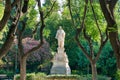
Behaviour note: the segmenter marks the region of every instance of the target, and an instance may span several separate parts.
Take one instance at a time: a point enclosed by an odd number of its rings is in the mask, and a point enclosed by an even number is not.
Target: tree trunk
[[[92,80],[97,80],[97,72],[96,63],[95,62],[91,62],[92,72]]]
[[[118,1],[119,0],[112,0],[108,2],[110,2],[109,5],[108,3],[109,7],[105,6],[108,5],[106,4],[105,0],[99,0],[102,11],[107,22],[108,27],[109,31],[109,36],[110,42],[114,51],[116,59],[117,59],[117,68],[120,69],[120,58],[119,60],[120,56],[120,43],[118,35],[118,27],[116,22],[114,18],[114,10],[115,6]]]
[[[114,32],[109,32],[109,36],[110,42],[114,51],[116,59],[117,69],[120,69],[120,45],[118,35],[117,31],[116,33]]]
[[[21,57],[20,62],[20,80],[26,80],[26,61],[27,57]]]

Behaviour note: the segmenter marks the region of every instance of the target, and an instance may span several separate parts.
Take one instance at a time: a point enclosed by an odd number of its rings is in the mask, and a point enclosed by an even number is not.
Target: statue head
[[[59,26],[59,29],[62,29],[62,26]]]

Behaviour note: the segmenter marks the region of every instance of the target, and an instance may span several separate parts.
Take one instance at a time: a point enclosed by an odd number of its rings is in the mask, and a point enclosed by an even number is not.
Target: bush
[[[115,76],[116,80],[120,80],[120,70],[118,70]]]
[[[18,74],[14,76],[14,80],[20,80],[20,75]]]
[[[26,75],[26,80],[35,80],[35,73],[30,73]],[[20,75],[18,74],[14,76],[14,80],[20,80]]]
[[[29,73],[31,74],[27,74],[26,80],[35,80],[35,73]]]
[[[111,78],[109,77],[99,75],[97,76],[98,80],[111,80]],[[92,75],[90,73],[89,75],[86,75],[82,76],[86,79],[83,80],[92,80]]]
[[[9,71],[5,74],[7,74],[7,77],[12,78],[13,78],[14,74],[12,71]]]
[[[77,70],[72,70],[72,74],[74,75],[75,74],[82,74]]]
[[[35,80],[46,80],[46,77],[45,79],[46,75],[47,74],[41,73],[37,73],[35,76]]]
[[[26,80],[46,80],[45,77],[46,75],[43,73],[36,73],[38,74],[32,73],[30,73],[26,75]],[[19,74],[14,76],[14,80],[20,80],[20,75]]]
[[[84,80],[82,76],[81,78],[77,75],[49,75],[48,77],[47,75],[47,80]]]
[[[33,73],[28,73],[30,74],[27,74],[26,80],[92,80],[92,75],[80,75],[82,76],[78,75],[49,75],[47,76],[46,74],[42,73],[35,73],[37,74]],[[105,76],[100,76],[99,74],[98,79],[99,80],[112,80],[110,78]],[[20,80],[20,75],[15,75],[14,80]],[[116,80],[120,80],[120,78],[118,79]],[[119,77],[120,77],[120,76],[119,75]]]
[[[67,75],[69,76],[63,75],[51,75],[46,77],[48,78],[46,79],[51,80],[92,80],[92,76],[90,75],[81,75],[83,76],[75,75]],[[98,80],[111,80],[111,79],[105,76],[98,76]]]
[[[5,74],[6,72],[4,69],[0,69],[0,74]]]

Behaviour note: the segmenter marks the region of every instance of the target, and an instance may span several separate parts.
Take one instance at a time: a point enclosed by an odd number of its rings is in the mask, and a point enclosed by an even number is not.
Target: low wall
[[[47,79],[48,80],[82,80],[84,79],[80,79],[80,77],[76,75],[50,75],[46,77]]]

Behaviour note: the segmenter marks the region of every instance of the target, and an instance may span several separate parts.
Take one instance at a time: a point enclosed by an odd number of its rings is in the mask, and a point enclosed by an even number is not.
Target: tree
[[[38,23],[36,24],[39,24],[34,27],[38,26],[37,27],[40,25],[39,31],[41,32],[39,33],[40,39],[40,43],[36,46],[35,46],[31,49],[26,52],[24,50],[22,42],[23,36],[26,26],[25,21],[26,23],[27,19],[25,16],[21,22],[21,24],[19,24],[21,28],[21,29],[18,30],[18,46],[20,57],[20,80],[25,80],[26,78],[26,61],[28,56],[36,50],[42,47],[42,46],[45,42],[43,36],[43,31],[45,27],[45,25],[44,21],[46,17],[46,15],[48,15],[51,11],[56,1],[54,1],[53,5],[52,5],[50,10],[44,17],[44,15],[41,5],[41,1],[39,0],[37,0],[38,9],[40,17],[40,19]]]
[[[112,0],[108,1],[110,0],[107,1],[103,0],[99,0],[102,11],[106,20],[108,29],[110,42],[114,51],[116,57],[117,63],[117,68],[120,69],[120,43],[118,35],[118,27],[114,16],[114,12],[115,6],[118,1],[119,0]]]
[[[76,34],[75,39],[79,47],[83,52],[84,54],[90,62],[92,70],[92,80],[97,80],[97,72],[96,63],[98,60],[100,56],[102,50],[107,41],[108,37],[107,36],[107,27],[106,30],[102,31],[97,20],[97,16],[99,18],[96,14],[94,9],[93,4],[91,0],[89,1],[89,5],[88,4],[88,0],[85,0],[85,4],[83,16],[82,22],[81,23],[81,19],[79,15],[79,11],[73,12],[74,11],[71,6],[71,2],[72,1],[68,0],[68,5],[71,17],[73,23],[73,27],[74,26],[76,30]],[[89,29],[91,28],[87,27],[87,22],[86,18],[88,18],[87,15],[88,14],[90,13],[87,11],[90,11],[90,6],[91,8],[91,10],[93,15],[92,19],[94,19],[97,29],[96,27],[97,32],[93,32],[98,35],[96,36],[99,36],[99,40],[97,41],[95,41],[94,35],[92,30],[91,29],[92,33],[90,31],[89,33]],[[81,40],[83,39],[86,40],[86,44],[88,45],[89,49],[89,51],[87,51],[85,46],[82,44]],[[98,44],[99,46],[98,51],[94,51],[94,48],[97,47],[93,44]],[[77,19],[74,19],[74,15],[73,13],[75,13],[78,18],[75,17]],[[94,28],[95,30],[95,26],[94,25],[91,26],[94,26],[92,29]],[[80,7],[78,6],[77,6],[78,8]],[[106,36],[106,37],[104,36],[105,34]],[[79,3],[79,0],[78,1]],[[89,10],[88,8],[89,7]],[[80,24],[77,24],[78,23]],[[78,27],[79,26],[81,27]],[[81,38],[82,36],[82,39]]]
[[[19,10],[18,6],[16,9],[16,13],[17,12],[15,16],[14,15],[12,19],[12,23],[9,27],[9,30],[7,34],[6,40],[5,41],[0,49],[0,59],[9,51],[10,47],[11,46],[14,39],[14,34],[16,30],[17,26],[20,16],[20,12],[18,12]],[[0,22],[0,31],[4,28],[7,22],[11,15],[10,14],[11,10],[14,8],[17,3],[19,3],[19,0],[15,0],[12,4],[11,1],[12,0],[6,0],[5,3],[6,1],[5,5],[4,14]]]

